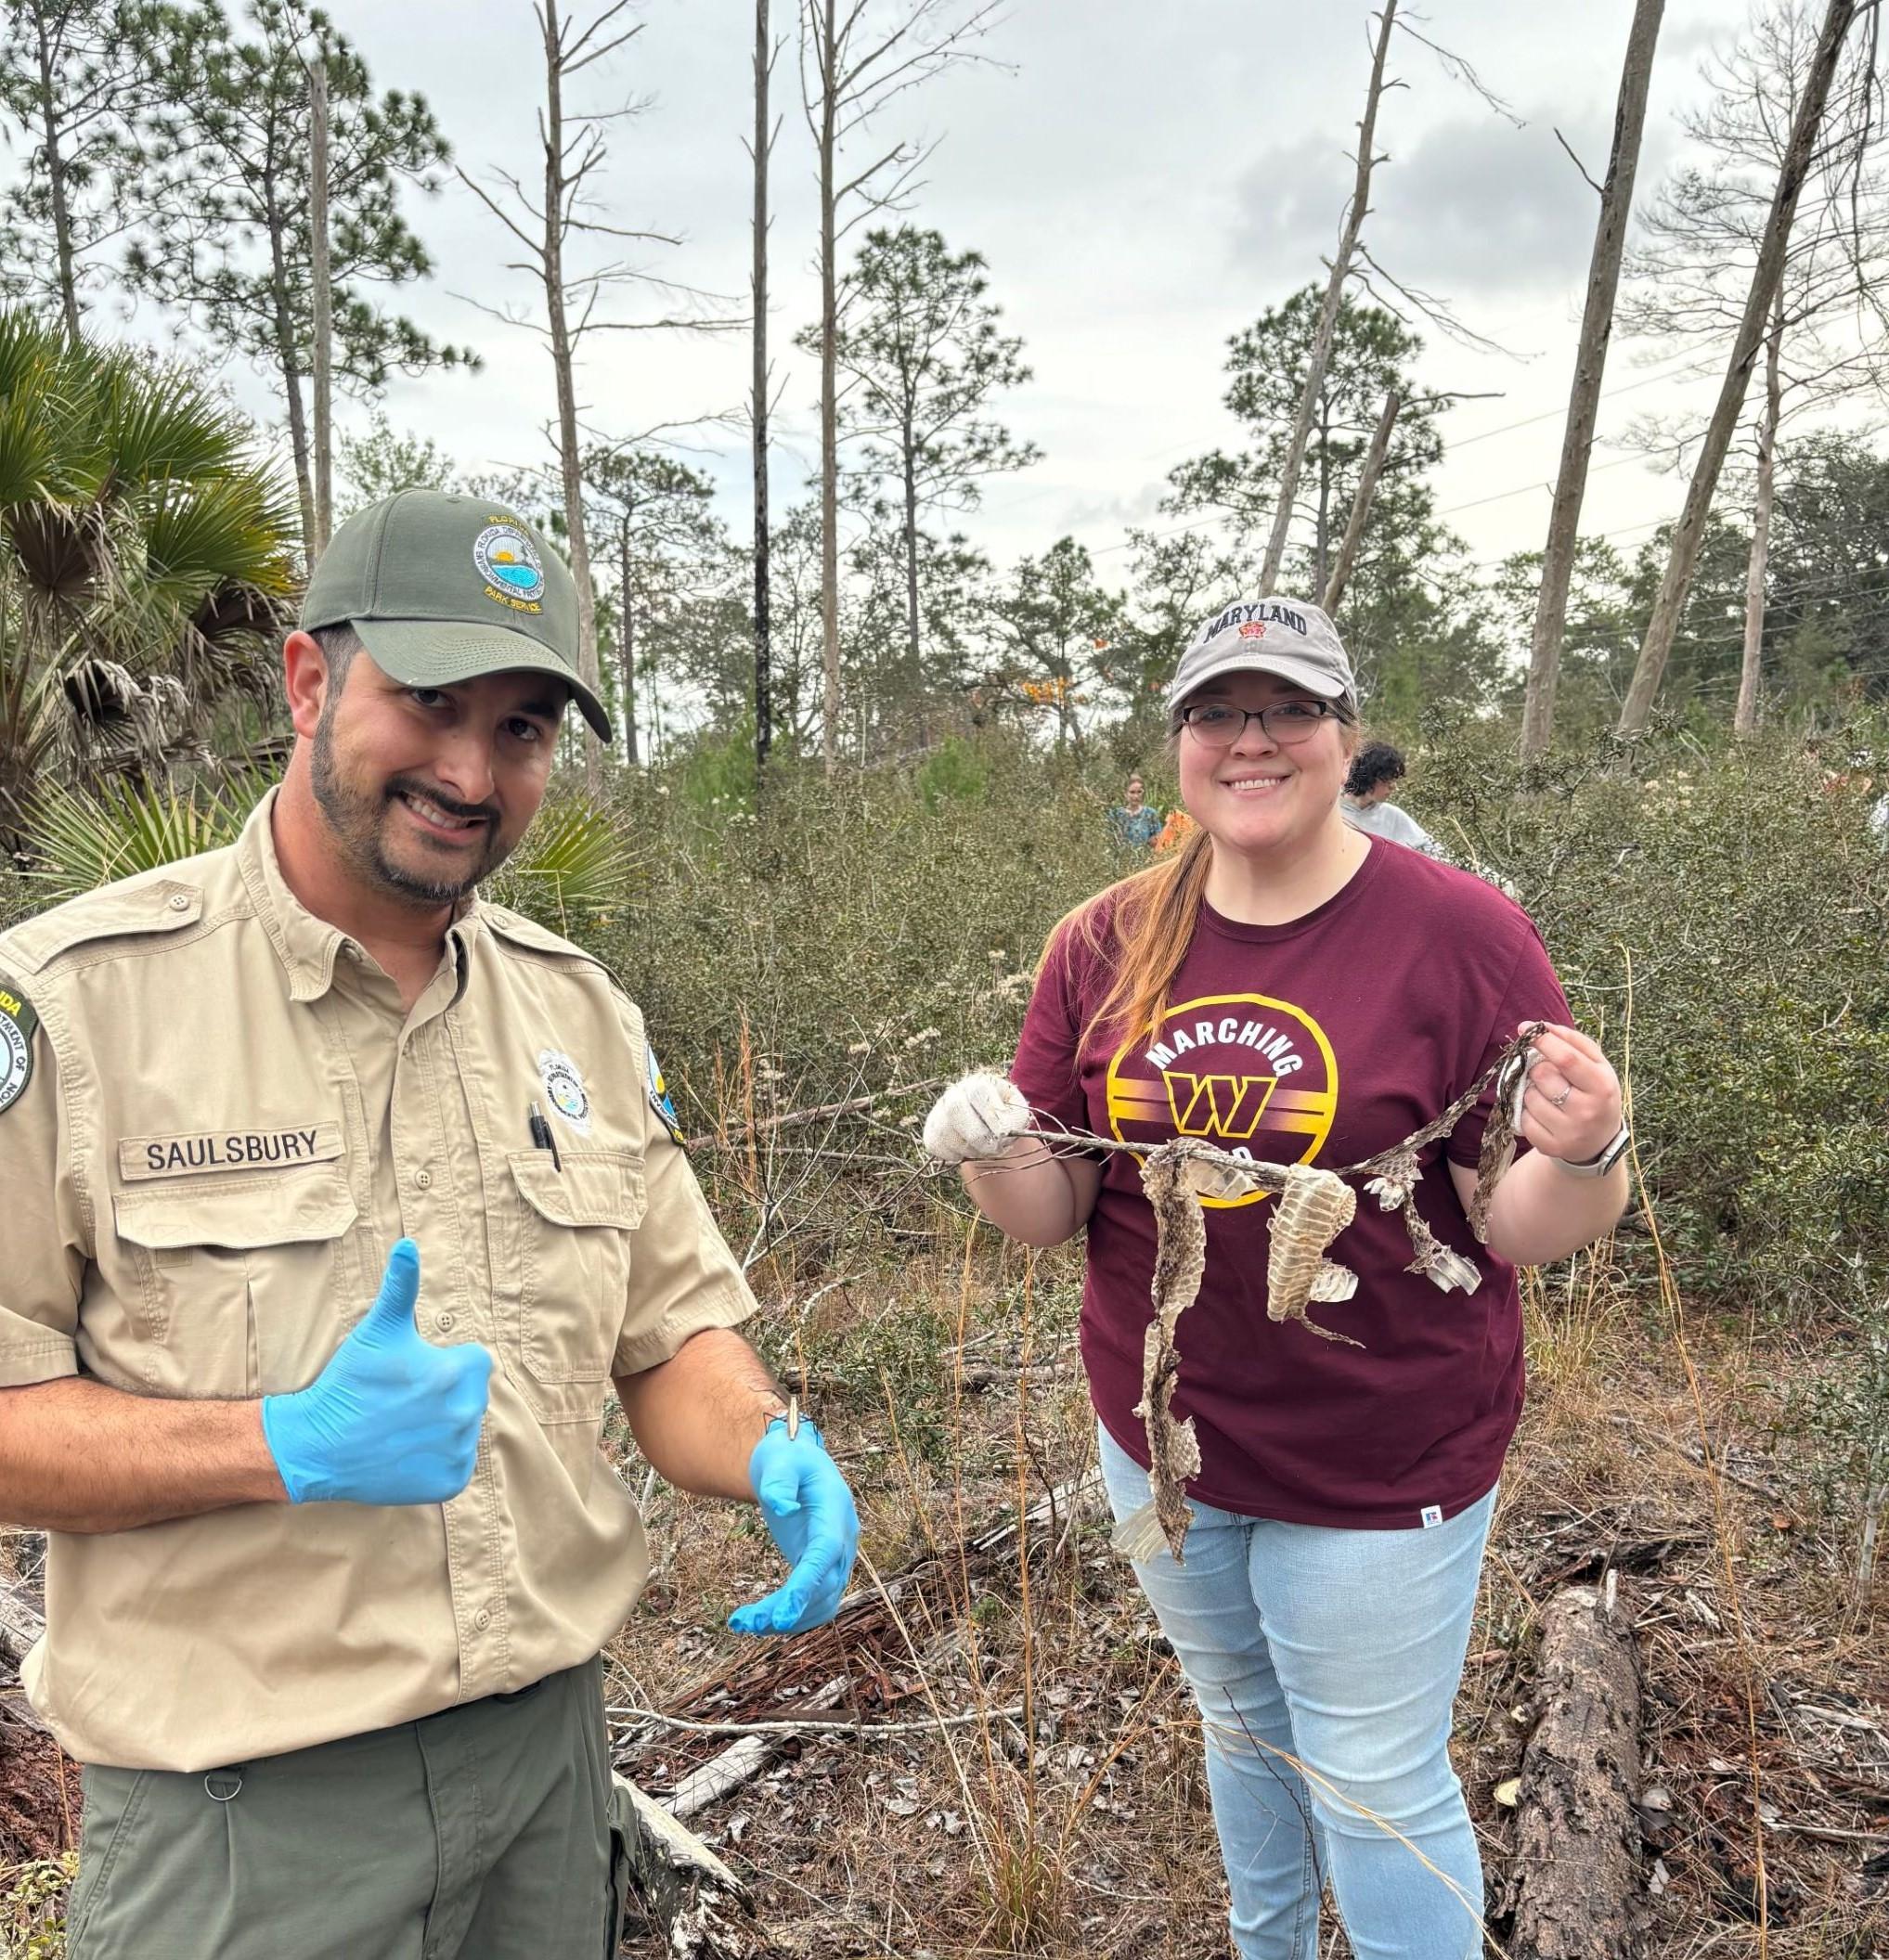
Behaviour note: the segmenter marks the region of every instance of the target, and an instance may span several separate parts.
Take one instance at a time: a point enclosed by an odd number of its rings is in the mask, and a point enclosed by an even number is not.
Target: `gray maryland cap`
[[[1351,664],[1329,617],[1317,607],[1296,600],[1270,598],[1233,603],[1204,621],[1181,658],[1166,697],[1170,713],[1203,683],[1240,670],[1270,673],[1322,697],[1355,703],[1356,686]]]
[[[349,623],[375,663],[394,679],[414,687],[445,687],[490,673],[524,669],[550,673],[566,683],[590,728],[606,742],[613,737],[604,705],[578,677],[577,603],[571,572],[531,525],[494,500],[419,488],[401,491],[352,516],[333,535],[310,581],[300,619],[303,629]]]

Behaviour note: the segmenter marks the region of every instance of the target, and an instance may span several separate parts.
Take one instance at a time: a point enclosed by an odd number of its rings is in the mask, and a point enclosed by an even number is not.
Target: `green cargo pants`
[[[620,1939],[626,1862],[614,1821],[600,1662],[592,1661],[511,1696],[487,1698],[395,1727],[200,1774],[87,1766],[80,1874],[69,1907],[69,1960],[609,1960]]]

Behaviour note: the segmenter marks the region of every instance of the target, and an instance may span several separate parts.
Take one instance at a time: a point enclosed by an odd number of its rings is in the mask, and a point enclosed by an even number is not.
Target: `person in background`
[[[1354,828],[1442,858],[1445,855],[1430,835],[1407,812],[1389,801],[1393,785],[1407,774],[1403,753],[1389,743],[1375,741],[1363,746],[1352,759],[1339,802],[1343,819]]]
[[[1113,837],[1120,845],[1144,850],[1153,844],[1162,826],[1161,811],[1144,804],[1144,779],[1137,773],[1128,778],[1124,804],[1108,809],[1107,819]]]

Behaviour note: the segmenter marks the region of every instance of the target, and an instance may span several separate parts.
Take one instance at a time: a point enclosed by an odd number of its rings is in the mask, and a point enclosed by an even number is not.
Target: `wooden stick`
[[[705,1132],[685,1139],[685,1148],[695,1149],[726,1142],[734,1138],[765,1133],[803,1125],[826,1118],[861,1112],[887,1100],[934,1090],[944,1086],[945,1078],[939,1077],[860,1096],[833,1103],[787,1113],[722,1130]]]
[[[994,1709],[970,1709],[917,1720],[866,1723],[823,1721],[782,1720],[747,1722],[705,1722],[651,1710],[622,1707],[608,1708],[605,1713],[631,1723],[653,1722],[692,1733],[735,1736],[781,1734],[828,1734],[868,1740],[883,1735],[929,1733],[940,1727],[961,1725],[986,1720],[1016,1719],[1024,1714],[1021,1705]]]

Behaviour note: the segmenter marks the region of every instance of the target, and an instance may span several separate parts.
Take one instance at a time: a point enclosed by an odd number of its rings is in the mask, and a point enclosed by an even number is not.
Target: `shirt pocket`
[[[541,1149],[512,1153],[508,1159],[515,1193],[502,1286],[513,1375],[540,1422],[595,1421],[627,1309],[633,1233],[644,1216],[646,1201],[642,1159],[629,1151],[563,1149],[559,1153],[563,1169]]]
[[[340,1164],[265,1178],[195,1186],[162,1186],[119,1193],[114,1206],[117,1232],[136,1270],[144,1341],[131,1371],[149,1391],[178,1397],[226,1398],[293,1391],[308,1385],[330,1358],[349,1320],[357,1318],[367,1302],[354,1299],[342,1250],[359,1213]]]

